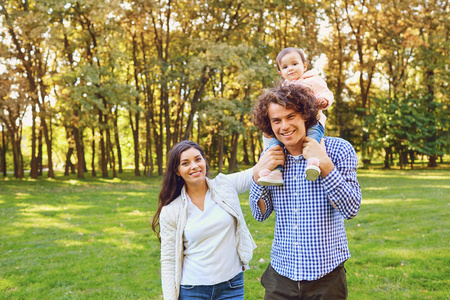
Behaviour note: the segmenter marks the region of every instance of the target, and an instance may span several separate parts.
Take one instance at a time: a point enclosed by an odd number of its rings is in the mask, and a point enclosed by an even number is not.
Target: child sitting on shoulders
[[[319,142],[323,139],[326,117],[321,111],[330,107],[334,99],[332,92],[328,88],[326,82],[320,77],[316,71],[312,70],[306,71],[307,65],[305,55],[301,49],[290,47],[282,50],[277,56],[276,61],[278,72],[284,80],[281,85],[298,84],[305,85],[311,89],[316,98],[316,103],[320,110],[318,116],[318,123],[307,130],[307,136],[313,138]],[[258,182],[259,185],[272,186],[283,185],[282,170],[281,165],[272,170],[261,170]],[[316,158],[309,158],[305,172],[306,180],[315,181],[320,175],[319,160]],[[274,137],[264,135],[263,139],[264,149],[268,143],[268,148],[278,145],[283,145]]]

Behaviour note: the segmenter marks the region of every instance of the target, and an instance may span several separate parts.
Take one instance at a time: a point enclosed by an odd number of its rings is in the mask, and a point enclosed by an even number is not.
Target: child
[[[296,48],[290,47],[282,50],[278,55],[276,59],[278,72],[284,80],[282,85],[295,84],[303,84],[311,89],[316,98],[316,103],[321,110],[329,108],[334,99],[332,92],[328,88],[326,82],[318,76],[317,72],[311,70],[305,72],[307,64],[303,51]],[[282,165],[276,167],[273,171],[267,169],[260,172],[260,178],[257,184],[268,186],[283,185],[282,172]],[[318,123],[307,130],[307,136],[316,139],[319,143],[324,135],[324,129],[326,116],[320,111]],[[320,173],[319,162],[317,158],[309,158],[305,172],[307,180],[314,181],[319,177]],[[269,148],[273,146],[282,144],[275,138],[264,135],[263,141],[264,147],[269,143]]]

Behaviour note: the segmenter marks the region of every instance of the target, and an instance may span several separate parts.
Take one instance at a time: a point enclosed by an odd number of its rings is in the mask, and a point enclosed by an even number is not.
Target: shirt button
[[[295,245],[296,245],[300,244],[297,242],[292,243]]]

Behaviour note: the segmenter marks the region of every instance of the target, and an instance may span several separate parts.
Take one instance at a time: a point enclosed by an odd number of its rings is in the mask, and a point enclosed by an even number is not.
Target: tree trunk
[[[256,148],[256,146],[254,140],[254,133],[252,132],[250,136],[251,150],[252,157],[252,161],[253,165],[255,165],[257,161]],[[259,137],[258,133],[257,135],[257,139]]]
[[[390,169],[390,162],[389,164],[391,152],[391,150],[392,152],[391,147],[386,147],[384,148],[385,152],[385,156],[383,169]]]
[[[3,177],[7,178],[7,170],[6,157],[7,145],[7,141],[3,125],[2,127],[2,131],[0,132],[2,137],[2,145],[0,153],[0,168],[3,174]]]
[[[129,116],[133,139],[134,147],[134,175],[136,176],[140,176],[139,163],[140,158],[139,157],[139,114],[135,115],[135,123],[133,123],[133,119],[131,111],[129,115]]]
[[[136,110],[134,113],[134,124],[133,121],[131,109],[129,114],[130,122],[133,136],[134,148],[134,160],[135,168],[134,172],[135,176],[141,176],[139,168],[140,163],[139,140],[139,127],[140,113],[138,109],[139,107],[139,97],[135,97]],[[133,65],[133,72],[136,90],[140,91],[139,76],[138,78],[139,70],[139,62],[137,58],[138,49],[138,45],[135,33],[132,37],[132,43],[133,51],[132,49]]]
[[[74,151],[73,147],[69,145],[69,148],[66,155],[65,166],[64,176],[68,176],[69,174],[69,170],[70,168],[70,173],[75,173],[75,167],[73,163],[71,161],[71,157]]]
[[[83,179],[84,177],[85,166],[84,153],[81,141],[80,133],[78,127],[74,126],[73,130],[73,134],[75,142],[76,153],[77,159],[77,178],[79,179]]]
[[[41,114],[41,122],[44,135],[44,137],[46,144],[48,160],[48,178],[54,178],[54,174],[52,156],[52,148],[51,131],[51,127],[49,128],[46,121],[43,117],[43,114]]]
[[[147,112],[146,117],[146,146],[145,167],[145,175],[150,178],[153,174],[153,157],[152,148],[151,129],[150,116]]]
[[[429,160],[428,167],[437,167],[437,154],[433,154],[435,155],[429,156]]]
[[[20,179],[24,177],[23,163],[23,159],[21,151],[20,139],[19,134],[16,130],[10,130],[10,136],[12,143],[13,156],[14,166],[14,177]]]
[[[36,179],[38,176],[38,165],[36,157],[36,104],[32,102],[32,127],[31,140],[32,138],[31,145],[31,153],[30,172],[30,177]]]
[[[248,147],[247,142],[248,144],[247,138],[244,137],[243,140],[243,163],[246,165],[250,165],[250,163],[248,151]]]
[[[36,159],[37,167],[37,172],[38,176],[42,176],[43,174],[43,152],[42,133],[42,128],[39,129],[38,142],[38,154]]]
[[[122,156],[120,142],[119,136],[118,121],[118,111],[116,108],[115,112],[114,121],[114,136],[115,144],[117,152],[118,160],[118,170],[119,174],[122,174],[123,173],[123,169]]]
[[[113,178],[116,178],[117,176],[115,164],[116,164],[115,160],[115,156],[113,147],[111,141],[111,136],[109,127],[107,127],[105,131],[106,131],[106,141],[107,145],[108,161],[110,162],[110,166],[113,172]]]
[[[102,176],[103,178],[107,178],[108,176],[107,163],[106,155],[105,142],[104,138],[105,139],[102,126],[103,128],[104,124],[103,119],[103,114],[101,110],[99,108],[98,112],[99,116],[99,121],[100,125],[99,129],[100,139],[99,143],[100,143],[101,166]]]
[[[81,151],[81,158],[83,161],[83,172],[86,173],[88,172],[87,167],[87,165],[85,157],[85,147],[83,138],[84,134],[84,129],[79,129],[79,136]],[[77,150],[78,152],[78,148],[76,148]]]
[[[223,165],[224,147],[224,137],[221,135],[219,135],[218,138],[219,139],[218,146],[218,172],[221,173],[222,171]]]
[[[96,177],[95,159],[96,150],[95,149],[95,130],[96,129],[92,128],[92,137],[91,148],[92,152],[91,169],[92,169],[91,172],[92,177]]]
[[[234,173],[236,169],[237,161],[237,151],[238,145],[239,133],[238,132],[234,132],[232,133],[231,144],[231,152],[229,161],[228,172],[230,173]]]

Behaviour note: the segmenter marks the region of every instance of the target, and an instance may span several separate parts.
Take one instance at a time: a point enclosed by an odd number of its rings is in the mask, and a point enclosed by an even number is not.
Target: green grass
[[[0,179],[0,299],[161,299],[161,286],[159,274],[159,243],[151,230],[150,223],[156,207],[161,178],[137,178],[127,173],[115,179],[90,178],[79,181],[73,176],[34,180]],[[346,222],[347,231],[352,258],[346,263],[349,299],[449,299],[450,257],[449,246],[450,170],[362,170],[357,172],[362,187],[363,201],[360,212],[356,218]],[[270,249],[273,236],[274,216],[262,223],[253,220],[248,204],[248,194],[241,197],[246,220],[257,244],[250,270],[245,273],[246,299],[263,299],[263,291],[259,280],[270,259]]]

